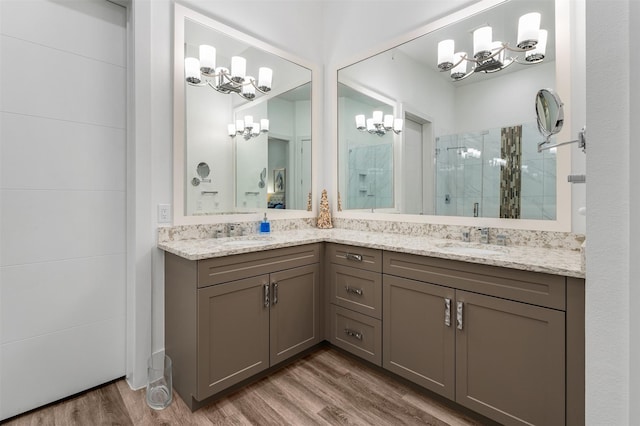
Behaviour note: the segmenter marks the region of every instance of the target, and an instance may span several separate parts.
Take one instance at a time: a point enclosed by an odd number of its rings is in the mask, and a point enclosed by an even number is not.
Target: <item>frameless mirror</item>
[[[556,151],[540,153],[536,150],[539,139],[530,100],[541,87],[556,87],[555,1],[510,0],[481,10],[476,7],[469,13],[432,28],[425,34],[372,56],[338,69],[338,190],[343,210],[373,214],[383,213],[544,220],[557,220]],[[525,51],[519,48],[519,17],[533,12],[541,14],[539,28],[545,30],[546,50],[540,45]],[[382,132],[376,132],[356,124],[357,114],[373,119],[376,111],[404,121],[402,131],[398,134],[378,119]],[[492,28],[486,55],[475,56],[475,30],[488,27]],[[439,44],[447,39],[455,42],[450,68],[443,69]]]
[[[174,144],[174,217],[177,222],[190,222],[182,219],[191,216],[203,217],[223,214],[254,213],[269,208],[306,211],[307,200],[312,191],[312,67],[286,53],[176,3],[175,7]],[[274,170],[283,170],[281,187],[273,186]]]
[[[563,108],[563,104],[558,95],[553,91],[549,89],[542,89],[537,92],[535,107],[537,118],[537,123],[539,131],[545,137],[545,142],[549,142],[550,137],[560,132],[562,128],[564,120]]]

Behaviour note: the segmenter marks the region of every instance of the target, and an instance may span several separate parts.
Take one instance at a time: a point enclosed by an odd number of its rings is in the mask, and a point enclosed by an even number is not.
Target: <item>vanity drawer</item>
[[[566,310],[566,278],[562,276],[498,267],[410,254],[385,251],[383,255],[383,273],[392,275],[469,291],[560,310]]]
[[[376,272],[382,272],[382,251],[377,249],[365,248],[353,246],[330,243],[326,247],[326,255],[329,262],[336,264],[343,265]]]
[[[198,261],[198,287],[202,287],[236,280],[316,263],[320,262],[320,244],[308,244],[310,245],[297,246],[226,256]]]
[[[382,346],[381,321],[368,316],[331,304],[330,320],[329,341],[336,346],[377,365],[381,367],[382,359]]]
[[[353,310],[366,315],[381,319],[382,313],[382,275],[377,272],[367,271],[341,265],[334,264],[330,264],[329,269],[329,278],[331,303]]]

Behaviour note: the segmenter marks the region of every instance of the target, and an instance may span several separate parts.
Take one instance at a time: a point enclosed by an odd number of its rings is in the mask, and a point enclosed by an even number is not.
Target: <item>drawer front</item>
[[[296,246],[250,253],[226,256],[198,261],[198,287],[204,287],[245,278],[320,262],[320,244],[309,244],[311,245]]]
[[[337,305],[381,320],[382,308],[382,275],[377,272],[366,271],[341,265],[331,264],[329,267],[329,277],[331,302]]]
[[[341,307],[331,304],[329,341],[336,346],[375,364],[381,366],[382,362],[381,321]]]
[[[327,260],[331,263],[348,266],[375,272],[382,272],[382,252],[381,250],[338,244],[328,243],[326,249]]]
[[[383,272],[387,274],[445,286],[551,308],[566,311],[566,277],[560,276],[512,269],[423,256],[385,251],[383,255]]]

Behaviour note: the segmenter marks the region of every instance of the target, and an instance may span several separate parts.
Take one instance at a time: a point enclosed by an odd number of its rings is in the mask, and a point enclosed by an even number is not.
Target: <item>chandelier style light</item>
[[[390,114],[384,115],[382,111],[373,111],[373,118],[365,118],[365,115],[361,114],[355,116],[356,125],[357,129],[364,132],[364,131],[381,136],[385,135],[387,132],[392,131],[396,134],[402,133],[403,121],[401,118],[394,118],[394,116]]]
[[[518,23],[517,46],[513,47],[506,42],[492,41],[492,27],[486,26],[476,29],[473,33],[473,58],[469,57],[466,52],[455,52],[454,40],[443,40],[438,43],[438,67],[441,72],[450,70],[453,81],[460,81],[477,72],[491,73],[503,70],[514,63],[529,65],[542,62],[545,56],[548,32],[540,29],[541,15],[537,11],[520,16]],[[524,62],[518,56],[506,57],[507,52],[525,53]],[[467,71],[468,62],[472,64],[471,70]]]
[[[246,59],[240,56],[232,56],[231,61],[231,70],[225,67],[216,67],[216,48],[209,45],[199,45],[199,58],[189,57],[185,58],[185,73],[187,83],[194,86],[209,86],[217,91],[225,94],[234,93],[250,101],[256,97],[256,91],[265,94],[271,90],[273,72],[271,68],[259,67],[258,81],[252,76],[246,75]]]
[[[254,123],[253,116],[248,115],[242,120],[236,120],[236,124],[228,124],[228,133],[230,137],[234,138],[241,135],[246,141],[263,133],[267,133],[269,130],[269,119],[261,119],[259,123]]]

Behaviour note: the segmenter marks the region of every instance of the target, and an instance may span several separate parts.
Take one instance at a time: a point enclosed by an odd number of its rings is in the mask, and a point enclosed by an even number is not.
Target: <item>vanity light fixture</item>
[[[355,115],[356,128],[361,131],[366,131],[372,134],[382,136],[386,134],[386,132],[392,131],[396,134],[400,134],[402,131],[403,123],[403,119],[399,118],[394,118],[394,116],[390,114],[383,115],[383,111],[373,111],[373,118],[365,118],[365,114]]]
[[[247,100],[253,100],[256,96],[256,91],[265,94],[271,90],[273,72],[271,68],[260,67],[257,82],[254,77],[246,75],[246,59],[240,56],[232,56],[231,61],[231,70],[225,67],[216,67],[216,48],[209,45],[199,45],[199,58],[189,57],[185,58],[185,74],[187,83],[194,86],[208,86],[223,94],[235,93]]]
[[[473,58],[469,57],[466,52],[455,52],[455,41],[450,39],[441,41],[438,44],[438,67],[441,72],[450,71],[453,81],[460,81],[478,72],[491,73],[503,70],[514,63],[529,65],[542,62],[545,56],[548,32],[540,29],[541,15],[537,11],[520,16],[518,24],[518,30],[516,47],[512,47],[506,42],[492,40],[492,27],[484,26],[473,31]],[[506,57],[507,52],[525,53],[523,61],[517,56]],[[467,71],[468,62],[472,64],[471,70]]]
[[[269,119],[261,119],[259,123],[255,123],[252,116],[248,115],[242,120],[236,120],[236,124],[228,124],[228,133],[230,137],[234,138],[237,136],[242,135],[245,140],[249,140],[253,137],[256,137],[263,133],[267,133],[269,130]]]

